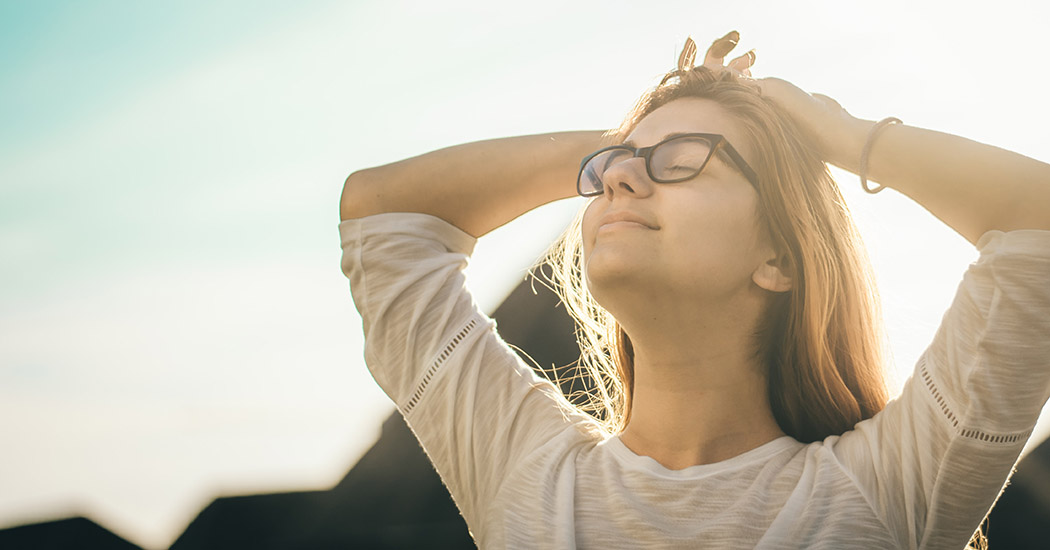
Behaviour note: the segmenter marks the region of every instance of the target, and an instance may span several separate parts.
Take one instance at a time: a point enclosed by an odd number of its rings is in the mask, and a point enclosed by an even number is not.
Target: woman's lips
[[[598,232],[607,229],[626,228],[659,229],[654,223],[650,222],[641,215],[632,212],[620,210],[622,211],[609,212],[602,216],[599,223]]]
[[[628,221],[615,221],[604,223],[598,228],[599,232],[616,229],[627,229],[631,228],[648,229],[653,229],[643,224],[632,221]]]

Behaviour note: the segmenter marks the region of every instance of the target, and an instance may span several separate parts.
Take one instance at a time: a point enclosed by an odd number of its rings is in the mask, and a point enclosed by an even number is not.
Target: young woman
[[[828,97],[807,94],[782,79],[750,79],[753,53],[723,62],[739,37],[732,32],[712,45],[702,66],[694,68],[692,41],[662,84],[646,95],[618,130],[526,136],[466,144],[355,173],[348,177],[341,202],[343,267],[365,326],[367,366],[412,426],[482,548],[963,548],[998,496],[1050,393],[1050,166],[1007,151],[916,127],[855,119]],[[877,299],[862,244],[826,163],[859,173],[910,196],[979,249],[933,342],[896,400],[886,403]],[[571,405],[556,387],[521,362],[472,303],[461,272],[478,237],[538,205],[577,194],[592,197],[559,249],[564,299],[580,317],[584,362],[595,388],[589,410]]]

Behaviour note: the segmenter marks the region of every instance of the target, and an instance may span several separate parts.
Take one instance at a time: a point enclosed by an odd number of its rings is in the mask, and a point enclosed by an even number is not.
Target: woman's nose
[[[610,201],[617,194],[629,195],[639,198],[645,197],[651,194],[655,183],[649,178],[645,168],[645,159],[640,157],[634,157],[614,164],[607,169],[603,175],[604,193]]]

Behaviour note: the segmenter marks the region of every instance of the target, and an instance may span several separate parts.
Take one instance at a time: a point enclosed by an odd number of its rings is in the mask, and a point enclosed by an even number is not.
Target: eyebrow
[[[715,157],[722,161],[725,164],[739,169],[724,148],[720,147],[715,151]],[[671,132],[655,142],[659,143],[669,139],[695,133],[696,132]],[[631,140],[626,140],[621,144],[633,148],[638,148],[635,142]]]
[[[655,142],[658,143],[676,137],[678,137],[690,134],[695,132],[674,132],[666,135]],[[626,146],[634,148],[638,148],[635,142],[630,140],[625,140],[622,144]]]

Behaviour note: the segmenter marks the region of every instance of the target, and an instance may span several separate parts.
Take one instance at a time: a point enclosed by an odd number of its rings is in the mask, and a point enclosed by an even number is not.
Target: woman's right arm
[[[542,204],[574,195],[579,160],[601,146],[601,131],[513,137],[460,145],[354,173],[346,181],[341,202],[342,265],[361,316],[365,339],[365,358],[370,372],[405,417],[483,548],[489,531],[500,529],[498,494],[505,479],[517,473],[531,453],[556,437],[574,438],[594,420],[570,408],[559,388],[535,373],[495,332],[495,323],[479,310],[467,289],[463,269],[474,246],[475,238]]]
[[[575,182],[581,159],[602,145],[603,131],[574,131],[487,140],[449,147],[382,166],[356,171],[346,179],[341,199],[340,214],[343,220],[390,212],[413,212],[429,214],[443,219],[473,236],[478,237],[545,203],[575,195]]]

